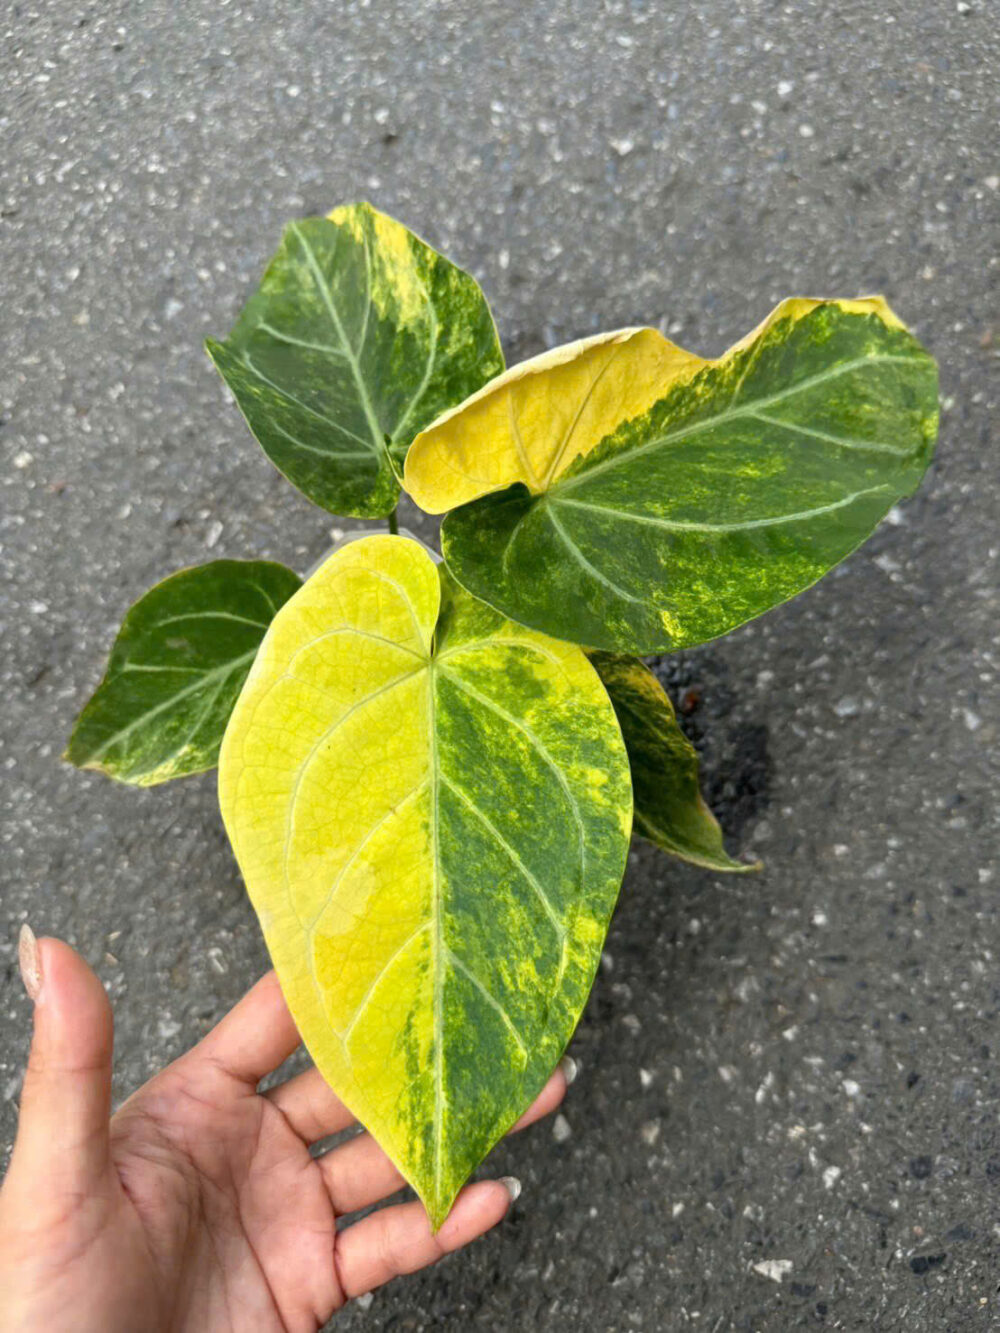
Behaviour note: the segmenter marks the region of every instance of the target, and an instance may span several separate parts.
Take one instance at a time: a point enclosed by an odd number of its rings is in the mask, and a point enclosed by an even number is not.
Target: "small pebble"
[[[787,1274],[791,1272],[793,1265],[791,1260],[765,1260],[752,1265],[752,1270],[760,1275],[778,1283],[782,1282]]]

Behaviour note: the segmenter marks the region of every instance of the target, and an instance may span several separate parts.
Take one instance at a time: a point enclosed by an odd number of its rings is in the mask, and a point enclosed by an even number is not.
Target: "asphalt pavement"
[[[764,857],[764,875],[729,879],[685,868],[637,842],[593,996],[572,1048],[583,1068],[558,1123],[538,1126],[496,1152],[483,1170],[520,1176],[525,1191],[499,1232],[438,1268],[379,1292],[337,1321],[345,1329],[635,1330],[974,1329],[1000,1328],[1000,954],[997,419],[1000,402],[1000,27],[995,0],[498,3],[217,0],[41,0],[7,4],[0,20],[0,448],[2,452],[2,883],[0,887],[0,1143],[12,1137],[29,1021],[13,955],[20,921],[71,940],[99,971],[115,1003],[120,1096],[198,1038],[266,966],[261,940],[221,827],[211,774],[139,793],[65,767],[58,757],[128,605],[160,576],[212,557],[270,556],[306,570],[327,548],[332,521],[284,483],[250,438],[200,346],[227,331],[289,220],[363,197],[402,219],[478,276],[494,308],[509,360],[606,328],[648,322],[702,353],[717,353],[755,325],[782,296],[882,293],[941,360],[943,411],[939,453],[923,487],[861,551],[813,590],[727,638],[660,665],[704,757],[706,783],[734,848]],[[403,521],[432,538],[435,525],[407,511]]]

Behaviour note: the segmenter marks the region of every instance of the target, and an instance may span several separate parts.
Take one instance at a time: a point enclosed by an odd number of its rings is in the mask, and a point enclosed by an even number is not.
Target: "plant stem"
[[[397,509],[394,509],[387,517],[389,534],[398,535],[398,526]]]

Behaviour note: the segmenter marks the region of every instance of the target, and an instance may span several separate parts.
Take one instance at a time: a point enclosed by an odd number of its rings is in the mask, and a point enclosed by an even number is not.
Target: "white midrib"
[[[439,763],[436,718],[435,677],[436,673],[433,656],[427,662],[428,718],[431,741],[429,778],[432,804],[431,823],[433,866],[434,972],[433,1020],[435,1096],[434,1107],[435,1175],[435,1196],[439,1203],[441,1198],[443,1155],[444,1089],[443,1082],[443,996],[446,953],[443,926],[439,834]]]
[[[123,739],[158,714],[171,707],[184,698],[201,690],[211,681],[218,680],[230,674],[239,666],[255,657],[259,648],[255,647],[248,652],[201,675],[198,680],[171,695],[168,699],[148,710],[105,740],[90,755],[86,763],[92,763],[100,759],[111,746]]]
[[[306,257],[317,288],[325,305],[347,361],[351,368],[377,453],[388,457],[383,433],[369,396],[355,352],[348,340],[335,304],[324,280],[314,253],[297,224],[293,223],[292,228]]]

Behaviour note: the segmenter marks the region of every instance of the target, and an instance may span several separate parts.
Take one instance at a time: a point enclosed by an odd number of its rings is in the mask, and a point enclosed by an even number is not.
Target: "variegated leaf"
[[[707,361],[674,347],[652,329],[627,330],[558,349],[507,372],[426,429],[412,445],[406,464],[406,488],[424,508],[437,513],[459,505],[443,522],[443,550],[450,568],[462,585],[520,623],[594,647],[648,653],[681,648],[719,636],[805,589],[858,546],[897,501],[915,489],[931,457],[938,419],[936,365],[879,297],[854,301],[787,300],[753,333],[717,360]]]
[[[365,517],[386,516],[397,504],[402,461],[414,435],[441,412],[474,391],[503,368],[503,357],[489,308],[478,284],[394,219],[363,203],[339,207],[327,217],[291,222],[261,284],[224,343],[209,339],[206,348],[269,459],[310,499],[330,512]]]
[[[374,536],[354,542],[328,559],[275,619],[234,712],[220,758],[220,800],[224,819],[290,1008],[318,1069],[417,1190],[438,1227],[465,1179],[540,1090],[573,1032],[588,994],[624,868],[632,814],[628,764],[618,724],[603,686],[581,650],[516,626],[461,590],[417,543],[400,537]]]
[[[696,750],[680,728],[671,701],[655,675],[638,658],[596,650],[588,655],[607,689],[620,724],[630,763],[634,802],[634,831],[669,853],[698,866],[716,871],[745,872],[759,869],[761,864],[736,861],[725,852],[720,826],[702,796],[699,784],[699,762]]]
[[[65,758],[78,767],[97,769],[123,782],[144,787],[212,768],[216,763],[223,732],[264,634],[277,609],[302,585],[298,575],[274,562],[221,560],[178,572],[149,590],[127,613],[112,650],[105,677],[75,724]]]

